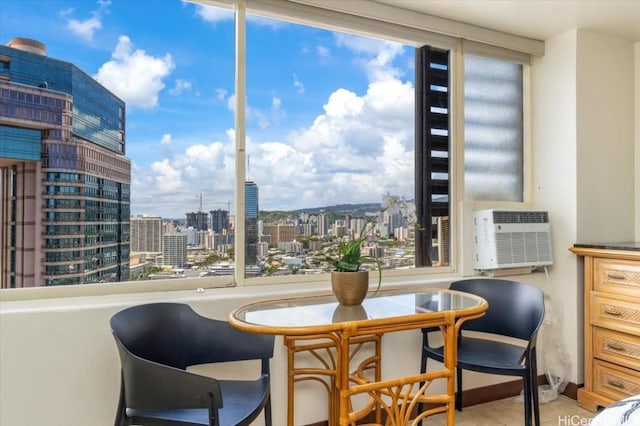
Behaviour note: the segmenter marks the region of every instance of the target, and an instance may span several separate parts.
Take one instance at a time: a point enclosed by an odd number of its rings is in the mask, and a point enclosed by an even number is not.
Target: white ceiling
[[[377,2],[482,27],[540,40],[545,40],[574,28],[583,28],[636,42],[640,42],[640,0],[372,0]]]

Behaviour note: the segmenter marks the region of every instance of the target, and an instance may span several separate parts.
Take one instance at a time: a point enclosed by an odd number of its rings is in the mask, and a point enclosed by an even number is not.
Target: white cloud
[[[111,0],[99,0],[97,9],[91,12],[91,17],[82,20],[78,19],[69,18],[67,22],[67,27],[72,33],[86,41],[91,42],[96,31],[102,28],[102,19],[105,14],[109,13],[109,7],[111,4]],[[69,16],[73,13],[73,9],[66,9],[59,13],[63,16]]]
[[[172,193],[183,188],[182,175],[181,169],[175,167],[166,159],[158,162],[154,162],[151,166],[151,171],[155,173],[155,189],[162,193]]]
[[[362,97],[344,89],[337,89],[327,100],[324,113],[317,116],[311,126],[293,131],[284,141],[258,140],[259,134],[247,136],[246,153],[251,159],[247,176],[258,183],[260,194],[260,206],[264,209],[288,209],[323,206],[345,202],[378,202],[385,191],[411,198],[413,185],[413,88],[411,84],[397,80],[372,83]],[[191,207],[193,193],[203,192],[204,210],[219,208],[234,197],[235,155],[233,146],[234,131],[229,129],[226,143],[197,144],[184,149],[183,153],[157,163],[148,172],[150,176],[133,186],[133,207],[141,213],[151,211],[151,205],[171,212],[156,212],[168,217],[183,217],[187,211],[195,211],[196,206]],[[144,209],[141,205],[140,191],[159,194]],[[142,182],[151,182],[148,186],[141,188]]]
[[[94,33],[98,30],[102,28],[101,17],[93,15],[92,17],[82,21],[74,19],[70,19],[67,24],[67,28],[71,30],[74,33],[87,41],[92,41]]]
[[[247,104],[245,107],[245,116],[246,120],[250,123],[255,123],[261,128],[265,128],[269,126],[270,122],[267,116],[263,112],[256,108],[251,107]],[[227,107],[230,111],[235,113],[236,109],[236,95],[232,93],[227,99]],[[277,106],[272,103],[272,107]],[[279,101],[275,101],[276,103]]]
[[[412,198],[414,175],[414,89],[411,82],[403,81],[392,65],[393,58],[401,52],[396,46],[379,42],[367,43],[344,41],[344,45],[355,50],[372,77],[364,94],[338,87],[331,93],[311,124],[291,131],[281,140],[266,138],[260,131],[246,134],[246,156],[251,159],[246,177],[258,183],[261,209],[269,210],[314,207],[349,202],[379,202],[384,192]],[[152,211],[167,217],[184,217],[185,213],[197,209],[192,195],[203,192],[203,209],[226,208],[227,201],[234,200],[235,170],[234,129],[228,129],[226,142],[197,143],[185,148],[173,137],[174,156],[156,163],[132,188],[132,206],[141,212]],[[251,107],[247,107],[247,120],[269,125],[266,114],[273,120],[285,107],[279,97],[273,95],[270,112],[263,114]],[[220,91],[218,95],[226,99],[228,108],[235,110],[235,95]],[[143,198],[157,194],[144,205]],[[151,210],[152,205],[165,211]]]
[[[169,94],[174,95],[180,95],[184,93],[185,92],[191,91],[192,85],[193,84],[189,81],[181,79],[176,79],[175,82],[175,86],[171,89],[169,90]]]
[[[95,76],[96,80],[111,90],[118,96],[125,100],[128,108],[135,107],[145,109],[155,108],[158,104],[159,92],[165,87],[164,78],[170,75],[175,67],[171,55],[167,54],[162,57],[156,57],[149,55],[143,50],[139,49],[133,50],[133,46],[128,36],[120,36],[118,43],[112,55],[112,60],[102,65]]]
[[[161,141],[161,145],[169,145],[171,144],[172,136],[171,134],[164,134],[162,137]]]
[[[294,72],[293,77],[293,85],[296,89],[296,90],[299,94],[303,94],[305,90],[303,83],[299,80],[296,74]]]
[[[217,100],[223,100],[226,98],[227,94],[228,93],[226,89],[220,88],[219,88],[215,90]]]
[[[229,9],[225,9],[218,7],[200,5],[196,5],[196,15],[206,22],[216,24],[225,21],[233,21],[234,17],[233,11]],[[247,15],[247,22],[256,25],[275,29],[279,28],[285,24],[283,22],[253,15]]]
[[[202,19],[207,22],[215,23],[223,21],[233,21],[234,17],[234,14],[232,10],[224,9],[217,7],[198,5],[196,5],[196,14]]]
[[[360,37],[341,33],[334,33],[337,45],[346,47],[358,54],[362,55],[358,61],[365,69],[368,75],[369,81],[382,81],[402,77],[402,72],[397,68],[391,66],[392,62],[397,56],[403,52],[404,46],[401,44],[384,40]]]
[[[109,12],[110,0],[98,0],[98,9],[91,12],[91,17],[81,20],[69,18],[67,22],[67,28],[73,33],[77,35],[86,41],[91,42],[96,31],[101,29],[103,16]],[[61,12],[61,16],[69,16],[73,13],[73,9],[67,9]]]
[[[148,168],[136,168],[133,174],[132,187],[132,205],[136,214],[146,213],[159,214],[165,217],[176,218],[184,217],[185,212],[196,211],[198,207],[193,198],[193,194],[203,193],[203,205],[206,210],[222,207],[212,204],[218,200],[225,203],[234,198],[234,190],[233,183],[235,176],[234,169],[235,165],[233,145],[233,131],[228,131],[229,140],[225,143],[221,142],[213,142],[209,144],[194,144],[185,149],[182,153],[171,158],[166,158],[155,162]],[[179,145],[180,141],[173,140],[173,145]]]
[[[316,52],[319,57],[325,59],[330,57],[331,55],[330,50],[324,46],[317,46],[316,48]]]

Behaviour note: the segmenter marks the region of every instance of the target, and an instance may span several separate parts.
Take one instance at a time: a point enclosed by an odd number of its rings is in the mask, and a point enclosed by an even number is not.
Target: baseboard
[[[522,379],[506,382],[467,390],[463,391],[463,407],[466,407],[490,402],[516,396],[520,394],[522,390]],[[577,391],[579,385],[569,382],[562,394],[572,399],[577,400]],[[538,385],[548,384],[545,374],[538,377]],[[328,426],[328,421],[323,421],[310,424],[305,426]],[[361,422],[366,423],[374,420],[366,418]]]

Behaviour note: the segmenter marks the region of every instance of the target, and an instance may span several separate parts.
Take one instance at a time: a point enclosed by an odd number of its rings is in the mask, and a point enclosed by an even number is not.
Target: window
[[[523,143],[524,139],[523,122],[523,64],[505,60],[466,54],[464,60],[464,166],[465,199],[476,201],[500,201],[523,202]]]
[[[215,264],[196,286],[229,284],[235,267],[236,283],[267,281],[271,275],[310,275],[324,266],[311,257],[359,228],[365,215],[379,211],[383,193],[398,195],[416,203],[419,228],[413,235],[398,218],[387,218],[368,248],[385,258],[390,273],[401,275],[404,267],[431,267],[430,271],[455,271],[456,207],[460,201],[497,202],[527,202],[525,177],[527,130],[526,103],[527,55],[511,57],[503,51],[410,26],[312,7],[300,2],[213,0],[206,2],[228,8],[240,3],[235,16],[240,43],[235,53],[231,21],[216,21],[215,43],[189,51],[188,32],[172,46],[149,52],[144,58],[155,60],[172,78],[157,79],[166,90],[155,92],[179,100],[170,107],[145,110],[148,105],[126,108],[119,103],[108,115],[110,149],[119,149],[128,156],[140,161],[131,167],[131,191],[123,180],[97,179],[118,171],[120,179],[127,170],[122,161],[62,125],[50,130],[50,141],[44,145],[44,165],[68,170],[82,163],[84,172],[54,175],[45,188],[51,221],[75,222],[77,210],[83,209],[83,227],[75,229],[73,223],[47,224],[47,230],[71,241],[47,242],[50,246],[73,247],[81,243],[88,252],[74,270],[51,268],[70,284],[125,278],[129,271],[123,266],[121,277],[104,267],[117,263],[108,246],[117,240],[113,234],[120,231],[123,243],[141,236],[124,223],[111,232],[109,224],[126,220],[130,213],[164,216],[164,232],[185,234],[187,255],[179,237],[179,252],[163,254],[171,263],[197,267]],[[182,132],[195,128],[201,131],[178,142],[179,134],[163,134],[160,126],[144,119],[172,109],[179,103],[190,106],[188,115],[178,108],[168,121]],[[45,90],[25,96],[40,106],[43,120],[63,119],[43,106],[51,100]],[[179,59],[210,73],[196,84],[186,80],[190,71]],[[193,19],[195,11],[220,9],[188,2],[179,6]],[[104,99],[87,99],[85,106],[75,97],[72,111],[98,106]],[[160,248],[141,255],[141,262],[163,262]],[[184,217],[197,216],[198,229],[188,229]],[[85,124],[88,137],[92,125],[105,124],[87,116]],[[93,271],[76,281],[79,271],[100,267],[102,272]],[[57,106],[72,105],[69,100],[51,98]],[[143,56],[145,45],[126,45]],[[118,206],[119,197],[130,197],[132,203]],[[154,208],[180,213],[168,217]],[[174,64],[165,60],[169,52],[176,54]],[[348,203],[365,207],[328,207]],[[3,89],[2,94],[13,99],[14,93]],[[340,67],[330,67],[337,58],[342,60]],[[73,211],[62,214],[52,212],[59,208]],[[126,243],[119,254],[129,254]],[[233,58],[238,66],[235,83]],[[79,154],[71,146],[83,146]],[[101,142],[108,135],[97,133]]]
[[[358,234],[369,216],[378,214],[383,195],[388,192],[414,202],[414,47],[382,38],[367,37],[249,15],[247,23],[246,148],[247,155],[244,190],[245,212],[245,276],[252,277],[295,275],[316,276],[330,271],[331,265],[321,257],[336,248],[340,240]],[[377,227],[363,249],[380,258],[386,270],[414,267],[414,230],[398,216],[380,219]],[[293,38],[299,43],[286,43]]]
[[[416,113],[413,121],[416,127],[415,199],[420,226],[416,233],[415,252],[415,266],[451,266],[451,206],[453,200],[502,201],[522,202],[524,197],[523,159],[524,131],[524,79],[523,64],[502,59],[505,53],[498,49],[487,55],[474,55],[475,44],[467,43],[444,48],[428,47],[419,49],[416,54]],[[451,176],[453,150],[463,151],[464,164],[462,193],[454,194]],[[460,89],[464,94],[464,105],[451,105],[451,81],[462,81]],[[457,135],[451,133],[452,114],[464,112],[464,133]],[[349,146],[350,139],[336,137],[328,143],[334,144],[336,152]],[[310,153],[315,153],[313,144],[327,143],[320,137],[306,139]],[[463,62],[452,68],[450,58],[457,52],[462,53]],[[252,64],[252,45],[248,36],[246,65]],[[367,125],[374,129],[386,120],[372,120]],[[329,116],[321,115],[316,123],[326,126]],[[247,79],[247,99],[251,99],[251,75]],[[290,184],[277,189],[286,193],[293,188]],[[375,152],[376,144],[369,142],[367,152]],[[376,179],[370,179],[366,184],[376,186]],[[296,53],[278,51],[278,55],[291,55]],[[282,228],[269,226],[270,233]],[[491,48],[480,46],[483,53]],[[361,167],[367,168],[367,163],[362,161]],[[265,46],[263,37],[258,45]],[[247,227],[246,235],[253,234]],[[324,108],[330,110],[329,102]],[[413,122],[406,127],[412,129]],[[261,73],[260,77],[269,78]]]
[[[464,62],[463,84],[464,102],[457,111],[464,110],[464,130],[462,138],[451,138],[451,79],[461,70],[451,69],[450,62],[451,51],[425,46],[418,50],[416,57],[417,82],[416,139],[417,213],[421,223],[427,224],[419,231],[416,241],[416,265],[425,266],[449,264],[450,254],[450,225],[452,190],[451,169],[452,149],[456,143],[461,147],[464,159],[463,177],[464,183],[463,192],[456,199],[489,202],[524,202],[524,71],[525,65],[521,62],[486,56],[480,56],[463,52]]]

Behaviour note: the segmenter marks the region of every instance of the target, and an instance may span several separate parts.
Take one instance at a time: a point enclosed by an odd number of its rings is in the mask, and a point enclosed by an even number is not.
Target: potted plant
[[[374,295],[379,291],[382,281],[382,262],[379,258],[362,254],[362,247],[371,232],[375,227],[378,219],[383,212],[401,215],[408,225],[418,228],[415,213],[415,205],[401,197],[385,193],[382,200],[382,208],[378,215],[372,216],[368,219],[357,237],[345,238],[341,239],[338,246],[337,257],[325,256],[324,260],[330,263],[333,268],[331,274],[332,291],[341,305],[359,305],[367,295],[369,284],[369,271],[361,268],[364,264],[375,264],[378,271],[378,283]]]
[[[382,280],[382,271],[381,267],[382,263],[377,257],[362,255],[362,246],[366,240],[369,232],[375,225],[377,217],[373,216],[366,222],[357,238],[350,239],[346,238],[341,239],[339,243],[337,257],[332,257],[328,256],[324,259],[329,262],[333,267],[331,274],[331,278],[332,290],[340,304],[345,305],[359,305],[366,296],[369,285],[369,271],[360,268],[366,263],[376,264],[378,271],[378,284],[375,292],[379,290]]]

